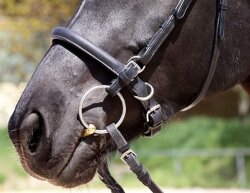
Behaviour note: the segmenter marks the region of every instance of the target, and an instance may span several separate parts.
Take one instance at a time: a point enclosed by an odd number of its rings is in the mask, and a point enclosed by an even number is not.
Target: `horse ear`
[[[242,82],[241,84],[244,89],[248,94],[250,97],[250,75],[245,82],[244,80],[243,84]]]

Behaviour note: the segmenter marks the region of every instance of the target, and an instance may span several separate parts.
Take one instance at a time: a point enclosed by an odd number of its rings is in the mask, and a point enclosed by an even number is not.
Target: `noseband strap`
[[[151,91],[148,87],[147,84],[138,77],[138,73],[142,70],[138,66],[133,64],[130,60],[126,66],[103,50],[74,32],[67,28],[61,27],[56,27],[52,33],[52,38],[55,43],[59,43],[59,45],[61,40],[62,41],[67,43],[75,47],[86,54],[92,57],[101,64],[107,69],[119,78],[113,80],[110,86],[106,90],[111,96],[115,96],[123,87],[127,86],[129,91],[134,95],[140,97],[145,97],[149,95]],[[160,130],[160,126],[164,119],[163,114],[160,107],[153,112],[149,116],[149,122],[145,122],[145,135],[150,135],[150,136]],[[152,107],[158,104],[154,98],[150,98],[146,101],[140,101],[144,110],[146,116],[148,111],[150,111]],[[55,42],[55,40],[60,40],[60,41]]]
[[[76,48],[81,52],[88,55],[115,75],[116,77],[106,89],[107,93],[112,96],[116,95],[125,87],[139,100],[144,110],[145,124],[144,136],[151,136],[160,131],[162,122],[163,122],[165,118],[160,105],[152,96],[152,86],[140,79],[138,75],[143,71],[177,24],[185,15],[188,9],[196,0],[180,0],[176,7],[171,14],[154,35],[146,46],[139,52],[137,56],[133,56],[125,65],[100,48],[71,30],[63,27],[56,27],[52,33],[52,39],[55,44],[59,44],[66,43]],[[225,24],[225,11],[227,8],[227,0],[216,0],[216,8],[215,27],[209,73],[198,96],[196,98],[189,106],[182,110],[183,111],[191,108],[200,102],[207,92],[211,84],[215,72],[220,51],[220,41],[224,38]],[[135,153],[131,150],[129,145],[115,125],[114,123],[106,127],[107,132],[108,132],[122,155],[122,160],[128,164],[131,170],[136,174],[138,179],[154,193],[163,193],[160,189],[151,179],[147,171],[143,167],[137,159]],[[106,163],[104,163],[98,170],[102,180],[107,186],[112,186],[112,192],[120,193],[124,192],[117,182],[113,179],[108,170]],[[69,51],[73,52],[70,48]]]

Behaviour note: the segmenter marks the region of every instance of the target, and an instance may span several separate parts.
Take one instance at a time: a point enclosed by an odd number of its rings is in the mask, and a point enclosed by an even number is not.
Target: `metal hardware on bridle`
[[[162,107],[158,104],[159,105],[156,105],[147,111],[146,116],[146,120],[148,123],[150,119],[149,116],[150,114],[160,108]]]
[[[137,66],[139,70],[138,69],[138,74],[142,73],[145,69],[146,67],[147,66],[143,66],[142,68],[135,62],[140,59],[142,58],[138,55],[135,56],[133,56],[128,60],[127,65],[132,62],[133,64]]]
[[[144,136],[152,136],[160,131],[161,125],[165,118],[160,105],[153,97],[154,91],[153,87],[139,78],[138,76],[144,70],[160,47],[178,23],[185,15],[191,4],[196,2],[196,0],[179,0],[179,2],[168,18],[163,23],[158,30],[152,37],[148,44],[137,55],[130,58],[125,65],[97,46],[82,37],[68,28],[60,27],[55,28],[52,34],[53,41],[60,40],[54,43],[61,44],[59,43],[64,42],[76,48],[81,52],[88,55],[116,76],[109,86],[105,85],[94,87],[87,91],[82,98],[79,108],[79,116],[82,123],[87,129],[84,135],[88,136],[94,133],[103,134],[109,133],[116,145],[119,151],[122,155],[122,160],[128,164],[132,172],[136,174],[138,179],[154,193],[163,193],[160,189],[151,179],[148,173],[139,162],[136,158],[135,153],[131,150],[129,145],[117,128],[121,123],[125,116],[126,110],[125,102],[120,92],[125,86],[134,97],[139,100],[144,110],[145,122],[146,126]],[[97,130],[94,125],[89,125],[83,120],[82,111],[83,103],[90,92],[103,87],[110,96],[118,96],[122,102],[123,108],[123,112],[121,117],[117,124],[112,124],[106,127],[106,130]],[[220,41],[224,38],[225,24],[225,11],[227,8],[227,0],[216,0],[216,9],[215,26],[212,50],[208,75],[198,95],[195,99],[189,106],[185,107],[182,111],[188,110],[200,102],[207,92],[211,84],[215,72],[220,51]],[[124,193],[121,187],[112,177],[109,172],[106,163],[98,171],[102,180],[108,187],[112,187],[112,192],[120,193]],[[107,176],[104,172],[104,171],[108,172]],[[73,52],[70,48],[69,51]]]
[[[135,96],[133,97],[140,101],[146,101],[153,97],[154,93],[154,88],[152,87],[153,86],[148,83],[145,83],[150,89],[151,90],[149,95],[144,97]]]
[[[88,124],[84,119],[82,114],[82,110],[83,108],[84,102],[88,96],[90,94],[94,91],[100,89],[105,89],[109,87],[108,85],[100,85],[93,87],[88,90],[82,97],[80,101],[80,103],[78,111],[79,117],[81,122],[86,129],[91,129],[91,127],[90,126],[94,124]],[[124,97],[120,94],[122,93],[117,93],[117,95],[119,98],[121,102],[122,106],[122,114],[120,118],[116,124],[115,125],[116,128],[118,128],[122,123],[125,117],[126,113],[126,105]],[[106,130],[95,130],[94,133],[99,134],[106,134],[109,132]]]

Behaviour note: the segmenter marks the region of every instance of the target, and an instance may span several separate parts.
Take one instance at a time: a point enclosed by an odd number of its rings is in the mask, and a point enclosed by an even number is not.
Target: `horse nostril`
[[[44,131],[44,125],[42,119],[39,114],[35,113],[32,113],[24,120],[20,129],[20,136],[21,142],[26,151],[27,152],[32,153],[30,154],[36,153],[42,140],[42,138]]]
[[[35,153],[38,147],[42,134],[43,130],[42,128],[42,124],[37,123],[33,128],[32,128],[30,136],[28,138],[27,145],[30,152],[31,153]]]

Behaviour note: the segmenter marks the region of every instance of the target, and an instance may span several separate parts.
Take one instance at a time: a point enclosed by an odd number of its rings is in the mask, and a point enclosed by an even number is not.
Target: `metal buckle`
[[[149,110],[147,111],[146,116],[146,121],[149,122],[149,115],[153,112],[154,112],[159,109],[161,108],[160,104],[154,106]]]
[[[136,63],[137,62],[135,61],[140,59],[140,56],[134,56],[130,58],[127,63],[125,67],[126,69],[131,65],[132,65],[138,69],[138,74],[139,74],[144,71],[144,70],[146,66],[143,66],[142,68]]]
[[[145,67],[144,65],[142,69],[135,61],[132,60],[128,62],[125,66],[126,69],[128,69],[131,65],[138,69],[138,74],[140,74],[145,68]]]
[[[145,85],[147,85],[150,89],[151,90],[149,95],[145,97],[141,97],[133,95],[135,96],[133,97],[140,101],[145,101],[150,99],[150,97],[151,99],[154,94],[154,88],[152,87],[153,86],[148,83],[145,83]]]
[[[129,154],[133,154],[136,158],[137,157],[136,153],[131,149],[129,149],[123,153],[120,158],[124,163],[128,163],[125,161],[125,156],[126,158]]]

